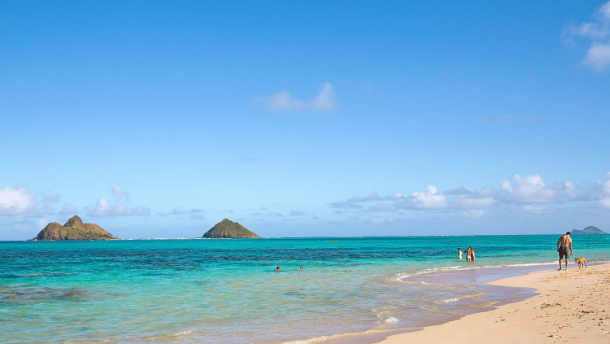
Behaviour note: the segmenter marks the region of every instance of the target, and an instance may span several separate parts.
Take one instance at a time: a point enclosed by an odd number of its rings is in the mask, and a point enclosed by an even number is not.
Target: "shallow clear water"
[[[559,235],[533,235],[529,236],[463,236],[441,237],[357,238],[330,238],[211,240],[148,240],[93,242],[0,242],[0,343],[133,342],[224,343],[277,343],[317,338],[344,333],[380,332],[403,329],[454,317],[470,309],[483,309],[503,300],[518,296],[518,292],[496,292],[483,286],[455,284],[451,274],[427,283],[407,277],[441,271],[539,263],[556,264],[555,244]],[[574,236],[575,254],[591,261],[608,259],[610,255],[610,236]],[[457,247],[474,246],[477,256],[475,264],[456,260]],[[281,273],[273,272],[276,266],[281,266]]]

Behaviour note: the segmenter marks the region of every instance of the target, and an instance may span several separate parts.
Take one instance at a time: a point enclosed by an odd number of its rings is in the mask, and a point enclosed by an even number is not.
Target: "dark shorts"
[[[570,249],[566,246],[561,246],[558,250],[559,255],[559,259],[561,259],[565,257],[567,260],[569,257],[569,253],[568,249]]]

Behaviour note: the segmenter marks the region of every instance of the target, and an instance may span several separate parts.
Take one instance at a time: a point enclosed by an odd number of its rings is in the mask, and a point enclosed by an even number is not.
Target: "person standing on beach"
[[[458,257],[460,260],[463,259],[463,250],[462,252],[460,248],[458,248]]]
[[[565,256],[565,270],[569,269],[568,268],[569,255],[573,255],[573,249],[572,244],[571,233],[567,232],[566,234],[560,237],[557,243],[557,250],[559,254],[559,272],[562,268],[562,260]],[[570,252],[568,255],[568,247]]]

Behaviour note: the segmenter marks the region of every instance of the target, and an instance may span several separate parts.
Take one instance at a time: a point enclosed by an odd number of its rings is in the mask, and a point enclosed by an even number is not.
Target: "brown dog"
[[[579,258],[575,258],[575,261],[578,265],[580,270],[584,265],[585,269],[587,266],[586,258],[585,257],[581,257]]]

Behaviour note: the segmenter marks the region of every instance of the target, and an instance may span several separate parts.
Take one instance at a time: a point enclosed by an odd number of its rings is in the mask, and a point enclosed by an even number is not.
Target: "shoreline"
[[[569,271],[540,270],[484,282],[486,285],[514,288],[527,288],[534,289],[534,295],[521,301],[506,303],[490,310],[473,313],[445,323],[417,328],[412,331],[391,335],[375,344],[389,344],[430,342],[435,343],[454,343],[466,341],[473,343],[505,343],[517,341],[532,343],[558,343],[570,340],[581,342],[610,342],[610,297],[604,294],[610,286],[610,263],[592,265],[582,270],[573,262]]]
[[[376,344],[382,342],[387,338],[417,332],[429,327],[438,326],[456,321],[470,315],[488,312],[501,306],[529,299],[535,295],[534,289],[530,288],[495,285],[489,282],[525,275],[529,272],[550,271],[552,263],[523,263],[514,265],[494,266],[479,266],[473,265],[466,268],[439,268],[439,270],[425,271],[398,277],[397,281],[411,285],[434,286],[448,285],[469,290],[477,296],[467,294],[446,300],[434,301],[432,307],[443,307],[434,317],[426,318],[398,319],[394,318],[396,323],[403,323],[403,325],[393,328],[382,325],[360,332],[351,332],[317,336],[282,342],[284,344],[324,343],[331,344]]]

